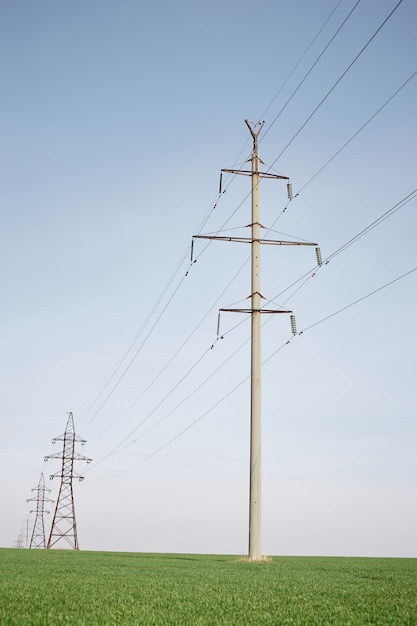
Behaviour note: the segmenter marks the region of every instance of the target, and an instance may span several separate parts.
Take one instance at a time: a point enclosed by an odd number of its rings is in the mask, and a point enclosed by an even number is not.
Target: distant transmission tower
[[[47,546],[48,550],[63,538],[73,550],[79,550],[75,512],[73,490],[73,478],[75,477],[82,481],[84,477],[74,472],[74,461],[79,460],[83,460],[90,464],[92,459],[75,452],[75,444],[80,442],[82,446],[87,442],[75,433],[73,415],[70,411],[67,423],[65,433],[53,439],[52,443],[59,441],[63,441],[63,448],[61,452],[46,456],[45,461],[51,458],[62,459],[61,473],[52,474],[49,478],[60,477],[61,481],[57,502]]]
[[[43,474],[42,472],[37,488],[31,490],[37,492],[35,496],[27,500],[27,502],[32,501],[37,501],[36,510],[31,510],[30,512],[36,512],[36,515],[33,530],[29,546],[29,548],[46,548],[45,536],[44,517],[44,513],[49,513],[49,511],[45,510],[45,502],[54,502],[44,494],[51,491],[50,489],[45,487]]]
[[[24,548],[24,544],[23,529],[21,529],[18,536],[17,540],[15,542],[14,547],[17,548],[22,549]]]

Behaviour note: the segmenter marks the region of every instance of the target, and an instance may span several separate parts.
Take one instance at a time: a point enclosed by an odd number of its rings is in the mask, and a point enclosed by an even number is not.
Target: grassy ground
[[[275,557],[268,563],[245,563],[232,556],[117,553],[0,549],[0,622],[1,626],[114,625],[273,625],[400,625],[417,625],[417,559],[322,558]]]

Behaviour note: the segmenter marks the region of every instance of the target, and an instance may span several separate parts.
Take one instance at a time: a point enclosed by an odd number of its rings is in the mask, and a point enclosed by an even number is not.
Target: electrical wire
[[[299,287],[286,300],[283,304],[284,304],[304,286],[309,280],[315,276],[317,271],[322,267],[329,264],[334,258],[343,252],[360,239],[370,232],[380,224],[393,215],[411,201],[417,197],[417,188],[416,188],[380,216],[370,224],[340,247],[328,256],[324,258],[321,266],[315,266],[309,270],[299,278],[283,290],[274,296],[273,301],[279,298],[285,293],[303,281],[301,287]],[[268,300],[267,303],[272,302],[272,300]]]
[[[213,310],[220,300],[243,269],[248,262],[248,258],[241,266],[226,286],[213,304],[196,326],[184,342],[180,346],[164,366],[148,385],[141,393],[118,418],[111,423],[108,427],[93,438],[95,439],[103,434],[116,425],[137,403],[145,394],[157,381],[171,364],[197,331]],[[186,375],[182,378],[180,382],[183,382],[186,378],[194,369],[203,358],[199,357],[192,367],[191,366]],[[134,430],[129,433],[128,438],[152,415],[154,411],[153,410]],[[165,396],[164,401],[170,396],[179,385],[181,383],[178,383],[172,387],[169,393]],[[204,352],[203,357],[215,346],[213,345],[217,340],[217,338],[207,351]],[[159,403],[157,408],[163,403]]]
[[[334,258],[357,241],[366,235],[375,228],[402,208],[417,196],[417,188],[416,188],[400,201],[380,216],[356,235],[330,255],[324,259],[324,263],[329,263]]]
[[[130,368],[155,328],[159,321],[178,291],[186,276],[183,276],[155,321],[142,342],[139,347],[129,361],[118,378],[93,415],[85,426],[83,432],[87,429],[115,391]]]
[[[318,325],[326,321],[361,302],[375,294],[392,285],[416,271],[417,271],[417,267],[415,267],[387,283],[370,292],[338,310],[311,324],[298,333],[300,335],[304,333]]]
[[[289,80],[293,75],[325,27],[343,0],[339,0],[336,5],[332,10],[319,29],[316,34],[311,41],[304,51],[301,56],[287,76],[277,91],[264,111],[257,119],[263,119]],[[236,165],[238,160],[243,153],[249,141],[249,137],[244,144],[235,162],[233,169]]]
[[[230,362],[243,347],[249,343],[250,339],[247,339],[219,366],[209,375],[195,388],[180,402],[172,409],[145,431],[139,435],[136,439],[128,443],[122,450],[135,443],[163,422],[173,413],[179,408],[207,383],[211,379],[226,365]],[[139,428],[154,413],[156,409],[160,407],[166,398],[158,404],[153,411],[146,416],[124,439],[107,453],[104,457],[100,458],[90,470],[95,468],[120,448]]]
[[[290,96],[280,110],[272,122],[267,128],[263,134],[261,139],[264,139],[267,134],[271,129],[303,84],[322,57],[330,46],[341,30],[353,13],[359,4],[361,0],[357,0],[356,4],[355,4],[334,34],[304,76]]]
[[[261,142],[267,133],[275,123],[280,115],[289,103],[295,94],[301,86],[336,37],[360,2],[362,0],[358,0],[330,40],[306,74],[286,103],[270,125],[265,131],[260,139]],[[285,85],[294,73],[301,62],[324,28],[342,1],[340,0],[326,19],[315,36],[289,74],[286,78],[261,117],[262,118],[272,105]],[[223,228],[247,199],[251,195],[248,193],[237,207],[228,220],[218,232]],[[247,144],[249,140],[244,143],[244,146],[237,157],[239,158]],[[203,253],[212,242],[208,242],[202,251]],[[238,174],[232,174],[232,180],[234,180]],[[268,172],[272,167],[272,166],[267,169]]]
[[[267,107],[259,118],[259,119],[263,119],[288,81],[293,75],[300,64],[319,36],[343,0],[339,0],[336,5],[331,11],[329,15],[324,22],[293,68],[285,79]],[[332,41],[339,31],[345,22],[344,21],[342,25],[338,30],[334,36],[331,41]],[[351,12],[353,12],[359,2],[358,1],[354,8]],[[274,119],[274,124],[279,115]],[[330,41],[326,48],[330,45]],[[350,17],[351,13],[347,16]],[[347,21],[347,17],[345,21]]]
[[[402,208],[417,196],[417,188],[416,188],[387,211],[352,238],[332,253],[324,260],[323,265],[327,265],[330,261],[343,252],[361,238],[370,232],[389,217],[396,213],[400,209]],[[169,416],[207,382],[249,342],[249,338],[242,343],[240,347],[217,368],[203,382],[172,410],[149,429],[142,436],[154,428]],[[144,420],[139,424],[118,444],[113,448],[103,457],[99,461],[95,463],[95,467],[110,456],[119,449],[162,404],[165,400],[180,383],[176,385]],[[302,285],[298,287],[296,291],[289,296],[283,304],[285,304],[313,276],[312,271],[316,270],[318,266],[315,267],[274,297],[274,301],[294,286],[303,281]],[[412,270],[398,278],[399,280],[415,270]],[[372,291],[370,295],[379,291],[384,287]],[[304,332],[316,324],[314,324],[301,331]],[[191,370],[179,381],[182,382]],[[384,286],[388,286],[396,281],[392,281]],[[349,308],[350,305],[340,310],[340,312],[346,308]],[[365,298],[362,298],[355,302],[359,302]],[[334,315],[323,318],[323,320]],[[268,302],[273,302],[273,300],[268,300]],[[228,334],[224,332],[223,336]],[[186,432],[187,428],[182,432]],[[200,418],[195,423],[199,422]],[[176,436],[172,441],[177,438]],[[243,322],[240,322],[237,326]]]
[[[417,74],[417,70],[411,74],[408,78],[372,115],[333,155],[326,161],[324,165],[319,168],[316,172],[307,182],[303,184],[294,197],[296,197],[319,175],[359,134],[385,107]]]
[[[108,387],[127,358],[153,316],[156,309],[159,305],[168,291],[190,252],[189,246],[181,258],[176,268],[152,307],[140,329],[117,364],[113,372],[103,385],[101,389],[82,416],[81,421],[98,401]],[[154,330],[157,324],[173,299],[185,278],[188,274],[190,268],[197,260],[196,258],[189,266],[185,274],[181,278],[167,302],[139,348],[134,354],[109,392],[84,427],[84,431],[89,427],[113,394],[128,371]],[[223,192],[218,194],[214,203],[203,219],[199,227],[197,232],[201,233],[211,214],[216,208],[219,200],[226,190],[225,188]],[[225,226],[238,209],[237,208],[224,224]]]
[[[353,65],[359,57],[368,46],[374,38],[391,16],[398,7],[401,4],[402,0],[400,0],[391,12],[375,32],[358,54],[338,80],[316,108],[303,125],[297,132],[292,139],[278,156],[273,163],[273,166],[290,144],[301,131],[314,114],[327,98],[337,85],[342,79]],[[97,410],[87,424],[85,428],[87,428],[92,422],[108,400],[120,383],[122,379],[127,372],[130,367],[150,335],[171,301],[173,297],[172,295],[170,299],[152,327],[151,330],[146,337],[144,341],[136,352],[133,357],[129,362],[127,366],[119,377],[115,384],[102,402]],[[360,0],[358,1],[353,8],[347,17],[331,40],[327,45],[309,71],[310,72],[321,57],[339,31],[353,11],[358,5]],[[227,224],[243,203],[247,198],[249,193],[244,200],[240,203],[229,217],[228,219],[218,231],[219,233],[226,224]],[[214,209],[216,205],[208,212],[207,218],[204,219],[200,229],[204,226],[209,216]],[[119,368],[121,364],[119,364],[116,370],[107,382],[105,388],[112,379]],[[389,102],[387,101],[374,115],[373,117]],[[205,247],[202,252],[210,245],[211,241]],[[355,133],[358,134],[364,127],[364,126]],[[338,153],[344,148],[347,144],[344,144]],[[274,124],[279,115],[274,119]],[[330,161],[323,166],[323,170],[324,168]],[[370,118],[369,122],[373,118]],[[352,136],[351,140],[354,138]],[[174,294],[177,292],[175,290]],[[96,402],[94,400],[93,404]],[[409,80],[411,80],[411,76]],[[398,89],[396,93],[398,93]],[[395,93],[392,97],[394,97]],[[335,154],[333,158],[335,158]]]
[[[368,125],[400,92],[417,74],[417,70],[416,69],[402,84],[366,121],[329,159],[325,162],[307,182],[303,184],[295,194],[293,199],[289,200],[275,219],[271,226],[267,228],[267,233],[272,232],[277,232],[273,228],[286,211],[292,200],[297,198],[300,194],[335,158],[360,134]],[[245,200],[250,196],[250,191],[241,203],[238,208],[240,208]],[[273,170],[273,166],[268,166],[267,171]],[[216,234],[222,231],[218,230]]]
[[[342,150],[383,110],[383,108],[416,76],[417,70],[387,99],[384,103],[350,138],[300,189],[297,195],[317,176],[321,173],[326,166],[339,155]],[[351,245],[358,239],[362,237],[392,214],[401,208],[403,204],[413,199],[416,189],[404,198],[396,205],[390,209],[357,235],[329,257],[324,260],[326,264],[338,254]],[[187,339],[157,376],[147,388],[122,415],[113,424],[119,421],[137,402],[143,395],[156,381],[178,354],[190,339],[215,306],[221,297],[249,260],[249,257],[235,275],[228,285],[197,326]],[[316,266],[299,279],[293,283],[282,292],[276,295],[272,300],[268,300],[267,303],[272,302],[301,281],[304,281],[291,295],[283,304],[283,305],[309,281],[315,274]],[[286,208],[278,216],[271,227],[267,232],[269,232],[276,223]],[[232,330],[241,324],[240,323],[234,326]],[[204,220],[200,228],[204,227]],[[227,334],[232,331],[227,331],[223,336]],[[221,232],[220,228],[217,232]],[[96,413],[93,418],[98,414]]]
[[[337,80],[308,117],[291,139],[282,150],[273,162],[272,165],[276,163],[312,118],[324,103],[337,86],[342,80],[367,48],[381,30],[391,17],[403,1],[404,0],[399,0],[396,5],[374,33]]]
[[[81,423],[84,417],[88,414],[107,388],[129,355],[138,340],[144,331],[152,316],[155,310],[159,305],[163,299],[184,262],[189,255],[189,247],[186,252],[183,254],[174,271],[152,306],[141,327],[134,337],[129,345],[116,365],[113,371],[96,395],[94,399],[83,413],[79,421]],[[85,429],[89,426],[103,405],[101,405],[99,409],[90,420],[84,428]]]
[[[244,378],[227,393],[196,419],[178,433],[152,452],[143,458],[126,468],[116,473],[101,479],[94,480],[108,480],[130,471],[149,460],[182,436],[201,421],[250,379],[250,374]],[[338,310],[311,324],[296,334],[300,336],[320,324],[356,305],[375,294],[390,286],[417,271],[417,267],[414,268],[352,302]],[[293,340],[296,335],[293,335],[262,362],[262,367],[270,361],[287,345]]]

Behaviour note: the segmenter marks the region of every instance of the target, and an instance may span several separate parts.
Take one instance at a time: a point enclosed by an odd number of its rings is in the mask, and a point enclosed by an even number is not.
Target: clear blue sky
[[[88,440],[83,452],[95,460],[88,468],[79,462],[76,470],[87,478],[74,487],[81,549],[245,554],[247,550],[249,447],[249,382],[230,392],[249,375],[249,320],[226,313],[220,318],[224,339],[216,341],[217,311],[250,295],[248,259],[249,247],[242,244],[196,242],[196,263],[189,269],[188,246],[207,216],[202,233],[244,227],[250,223],[249,178],[224,178],[226,192],[218,199],[219,169],[243,166],[252,149],[244,119],[266,121],[259,145],[265,168],[290,176],[296,198],[287,206],[285,183],[263,180],[261,191],[261,217],[272,238],[296,237],[319,243],[324,260],[416,189],[416,76],[406,85],[312,182],[308,182],[416,71],[416,3],[404,0],[347,72],[343,74],[397,4],[395,0],[260,2],[140,2],[114,0],[62,3],[41,0],[3,3],[0,12],[2,83],[1,114],[1,358],[2,400],[0,475],[3,504],[0,545],[12,547],[31,507],[25,504],[41,475],[59,471],[59,461],[42,462],[52,450],[51,439],[64,431],[68,411],[73,411],[77,432]],[[415,267],[416,199],[412,200],[317,271],[315,277],[286,289],[316,266],[313,249],[263,246],[262,294],[295,312],[299,334],[292,339],[287,316],[274,316],[263,327],[263,332],[263,468],[263,550],[265,554],[417,556],[416,365],[417,271],[395,280]],[[312,325],[391,281],[395,283],[310,329]],[[130,345],[130,352],[108,387],[102,389]],[[56,499],[58,479],[49,484]],[[351,10],[351,16],[324,50]]]

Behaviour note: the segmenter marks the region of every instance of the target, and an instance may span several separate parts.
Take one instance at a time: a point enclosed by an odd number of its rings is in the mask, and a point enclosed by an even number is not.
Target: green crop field
[[[0,549],[0,625],[36,625],[43,626],[72,625],[205,625],[337,625],[417,625],[417,559],[273,557],[268,563],[248,563],[231,556],[119,553]]]

